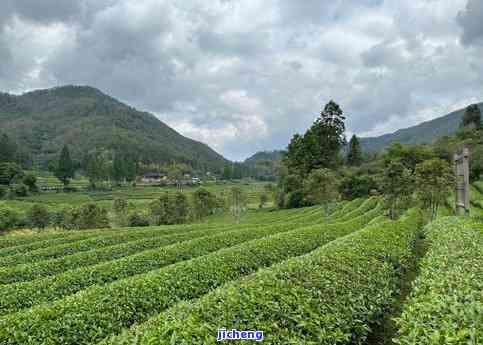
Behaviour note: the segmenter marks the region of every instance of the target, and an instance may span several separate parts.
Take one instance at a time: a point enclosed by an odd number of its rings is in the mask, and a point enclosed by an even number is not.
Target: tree
[[[104,153],[100,152],[92,152],[87,156],[84,170],[87,177],[89,179],[90,185],[93,189],[97,189],[97,183],[108,179],[109,175],[109,168],[107,164],[108,159]]]
[[[29,191],[33,193],[38,191],[38,188],[36,184],[37,183],[37,179],[35,175],[31,173],[27,173],[23,178],[23,184],[24,184],[28,187]]]
[[[27,215],[27,220],[31,227],[41,229],[43,229],[49,225],[50,221],[50,215],[46,207],[40,204],[35,204],[28,210]]]
[[[467,127],[479,129],[481,128],[481,112],[478,106],[479,105],[474,104],[467,107],[461,123],[461,127]]]
[[[194,218],[199,220],[213,213],[217,203],[216,200],[216,196],[214,195],[204,188],[199,188],[193,193],[192,198],[192,209]]]
[[[381,184],[386,204],[389,210],[389,215],[391,219],[396,219],[399,210],[404,209],[414,190],[414,181],[410,170],[403,165],[400,161],[391,161],[384,170],[382,175]]]
[[[167,170],[169,179],[174,182],[178,189],[181,190],[182,188],[182,184],[183,178],[185,173],[187,173],[191,170],[189,166],[185,164],[173,162],[173,163],[168,166]]]
[[[339,162],[339,156],[342,146],[346,144],[345,134],[345,117],[342,110],[338,104],[331,100],[320,113],[320,117],[316,120],[306,135],[313,136],[315,140],[316,146],[315,145],[316,152],[313,152],[312,162],[310,168],[334,168],[338,166]]]
[[[181,224],[185,222],[186,222],[189,212],[189,204],[187,196],[183,193],[181,192],[177,192],[174,197],[172,210],[173,212],[173,219],[175,224]]]
[[[260,196],[260,200],[259,207],[260,209],[264,208],[267,202],[268,202],[268,198],[267,194],[261,194]]]
[[[0,137],[0,163],[9,162],[15,162],[16,160],[17,145],[9,138],[7,134],[2,134]]]
[[[113,211],[115,218],[114,223],[118,226],[126,226],[127,224],[128,207],[128,203],[126,199],[122,198],[115,198],[113,202]]]
[[[330,101],[321,112],[319,117],[314,122],[312,126],[307,130],[303,136],[295,134],[288,146],[287,152],[283,160],[290,174],[294,174],[304,178],[314,169],[325,168],[337,168],[341,162],[340,151],[342,147],[346,143],[344,117],[342,110],[335,102]]]
[[[351,199],[370,196],[372,190],[377,190],[377,184],[374,178],[370,175],[366,173],[363,174],[359,173],[350,173],[344,177],[340,183],[339,190],[343,197],[347,199]]]
[[[435,157],[435,153],[430,146],[422,145],[404,145],[398,142],[395,142],[388,147],[382,157],[383,164],[386,168],[392,163],[396,161],[402,164],[404,168],[408,169],[411,175],[414,174],[415,169],[417,164]]]
[[[222,176],[223,180],[230,180],[232,177],[232,168],[231,164],[225,164],[223,169],[223,173]]]
[[[349,166],[359,166],[362,162],[362,151],[361,149],[359,140],[356,135],[353,135],[350,140],[349,143],[349,151],[347,157],[347,162]]]
[[[153,225],[170,224],[170,211],[169,209],[170,205],[169,194],[166,192],[165,194],[160,196],[159,199],[152,201],[149,205],[149,211],[151,223]]]
[[[239,223],[241,218],[241,215],[246,211],[247,205],[247,197],[243,190],[239,187],[232,187],[231,189],[230,202],[231,204],[230,209],[233,216],[237,223]]]
[[[74,177],[74,168],[73,163],[70,156],[69,150],[67,145],[64,145],[59,158],[58,164],[55,170],[54,175],[63,183],[65,187],[70,183],[70,179]]]
[[[329,213],[331,203],[335,201],[339,197],[338,188],[339,182],[336,175],[332,170],[326,169],[318,169],[311,172],[306,182],[305,187],[307,198],[311,204],[322,204],[325,211],[326,217]]]
[[[89,203],[83,205],[79,207],[72,207],[64,210],[63,222],[62,226],[68,229],[88,229],[105,228],[109,227],[109,222],[108,218],[107,211],[94,203]]]
[[[428,160],[421,163],[416,166],[415,173],[416,195],[423,205],[430,213],[431,220],[435,220],[440,205],[445,202],[452,192],[455,181],[453,172],[449,164],[442,159],[436,158],[437,159]]]
[[[123,180],[125,180],[126,174],[126,167],[125,163],[124,158],[119,152],[115,152],[114,156],[111,175],[112,179],[116,182],[116,184],[120,185]]]
[[[24,175],[22,168],[17,164],[15,163],[0,163],[0,185],[9,185],[14,181],[18,181],[22,179]]]

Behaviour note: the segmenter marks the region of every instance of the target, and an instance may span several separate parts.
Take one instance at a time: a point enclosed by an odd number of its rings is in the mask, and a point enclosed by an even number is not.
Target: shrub
[[[46,207],[42,205],[38,204],[35,204],[28,210],[27,215],[27,222],[30,226],[34,228],[43,229],[49,225],[50,221],[50,215]]]
[[[37,183],[37,179],[35,175],[30,173],[24,176],[22,180],[23,184],[25,184],[30,192],[34,193],[38,191],[38,188],[36,184]]]
[[[54,344],[87,344],[102,340],[106,336],[119,331],[123,328],[142,321],[181,300],[196,298],[227,282],[290,257],[306,253],[338,237],[354,231],[370,220],[363,218],[350,222],[331,225],[317,225],[259,239],[176,264],[141,275],[119,280],[111,284],[94,286],[64,299],[48,304],[43,304],[22,312],[8,315],[0,320],[0,343],[21,344],[45,344],[46,342]],[[119,306],[125,306],[119,313]],[[372,291],[378,291],[371,285]]]
[[[194,219],[201,219],[209,215],[213,214],[217,204],[216,196],[204,188],[200,188],[194,192],[192,196],[192,211]]]
[[[128,212],[128,203],[126,199],[122,198],[115,198],[113,202],[113,212],[115,217],[114,222],[116,225],[121,227],[125,226],[129,223],[127,218]]]
[[[21,183],[17,183],[19,184],[12,184],[10,187],[10,192],[12,196],[20,197],[24,197],[28,196],[28,188],[25,184]]]
[[[127,222],[128,226],[133,227],[144,227],[149,226],[149,220],[147,215],[139,212],[132,212],[128,217]]]
[[[81,206],[64,210],[64,221],[63,227],[67,229],[84,229],[105,228],[109,227],[109,223],[107,214],[106,210],[93,203],[89,203]]]
[[[399,331],[396,343],[402,345],[419,344],[423,345],[442,344],[452,345],[461,344],[478,344],[483,337],[482,319],[483,297],[483,279],[482,251],[483,245],[483,223],[477,223],[455,217],[446,217],[437,220],[425,228],[426,238],[429,243],[429,248],[428,252],[421,262],[420,274],[413,285],[414,289],[404,307],[402,315],[396,321]]]
[[[285,207],[288,208],[298,208],[308,206],[308,205],[305,199],[305,195],[303,191],[304,190],[299,190],[288,193],[286,197],[286,202]]]
[[[0,199],[7,197],[8,193],[8,187],[3,185],[0,185]]]
[[[216,335],[219,328],[246,330],[256,329],[263,330],[265,334],[264,341],[271,344],[363,344],[371,326],[391,303],[398,286],[399,275],[412,255],[413,245],[421,217],[413,210],[409,216],[399,221],[374,224],[352,234],[334,241],[306,255],[293,258],[226,285],[205,295],[194,302],[182,302],[156,317],[120,335],[107,340],[102,344],[184,344],[197,345],[216,344]]]
[[[18,213],[15,211],[9,208],[0,208],[0,231],[8,230],[16,227],[20,225],[21,219]]]

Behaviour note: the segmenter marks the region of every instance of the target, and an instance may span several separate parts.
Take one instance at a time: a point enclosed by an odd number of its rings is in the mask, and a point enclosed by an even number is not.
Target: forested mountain
[[[278,161],[282,159],[282,155],[286,152],[282,150],[274,150],[272,151],[261,151],[256,153],[245,160],[244,162],[249,164],[254,163],[258,161]]]
[[[401,129],[393,133],[387,134],[377,137],[360,138],[360,142],[364,152],[376,152],[387,146],[392,142],[398,141],[403,144],[415,144],[432,143],[437,139],[446,135],[451,135],[456,132],[460,124],[465,111],[465,109],[461,109],[430,121],[424,122],[418,125],[404,129]],[[479,103],[478,106],[483,113],[483,103]]]
[[[0,93],[0,132],[4,132],[17,141],[19,146],[31,160],[44,165],[58,155],[64,144],[68,144],[73,158],[79,160],[90,151],[103,149],[108,150],[118,150],[129,153],[140,161],[147,163],[166,163],[174,160],[180,162],[187,163],[196,168],[216,170],[220,171],[227,161],[220,155],[205,144],[186,138],[159,120],[152,114],[139,111],[122,103],[94,88],[83,86],[64,86],[55,88],[30,92],[18,96]]]

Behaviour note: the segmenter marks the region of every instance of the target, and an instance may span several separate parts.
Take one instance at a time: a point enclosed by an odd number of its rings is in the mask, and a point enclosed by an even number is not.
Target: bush
[[[163,344],[171,343],[196,345],[217,344],[215,334],[219,328],[246,330],[259,329],[265,332],[265,342],[271,344],[363,344],[372,324],[376,322],[390,304],[397,289],[400,275],[412,254],[414,240],[419,227],[420,216],[414,211],[409,216],[396,222],[385,222],[371,225],[362,230],[332,242],[306,255],[293,258],[226,285],[205,295],[194,302],[182,302],[146,322],[120,335],[107,340],[102,344],[138,344],[142,343]]]
[[[27,215],[27,223],[33,228],[43,229],[49,225],[50,221],[50,215],[46,207],[42,205],[38,204],[35,204],[28,210]]]
[[[0,231],[8,230],[16,227],[20,225],[21,221],[19,214],[15,211],[9,208],[0,208]]]
[[[67,229],[86,229],[105,228],[109,227],[109,222],[106,210],[93,203],[89,203],[75,208],[66,209],[64,215],[63,227]]]
[[[231,230],[227,228],[207,229],[191,231],[141,240],[63,257],[56,260],[55,264],[43,262],[30,265],[26,268],[15,266],[10,269],[0,270],[0,283],[5,284],[22,281],[21,288],[13,284],[0,290],[0,313],[10,313],[39,304],[73,294],[91,285],[105,283],[143,273],[182,261],[208,254],[218,250],[266,236],[293,230],[297,225],[296,223],[251,227]],[[103,262],[114,257],[120,259]],[[47,275],[53,276],[39,279]]]
[[[192,207],[193,217],[196,219],[201,219],[214,213],[216,208],[217,204],[216,196],[204,188],[200,188],[194,192],[192,196]]]
[[[422,260],[420,266],[420,273],[413,285],[414,289],[403,310],[401,317],[396,320],[399,331],[397,344],[406,345],[419,344],[423,345],[442,344],[454,345],[459,344],[477,344],[483,337],[482,319],[483,295],[483,279],[482,251],[483,245],[483,223],[478,224],[469,220],[460,219],[456,217],[446,217],[435,221],[425,228],[426,238],[429,243],[429,251]]]
[[[340,192],[345,199],[352,199],[356,198],[365,197],[371,195],[371,191],[377,189],[377,185],[375,179],[368,175],[351,174],[342,179],[339,189]]]
[[[38,192],[38,188],[36,184],[37,183],[37,179],[35,175],[30,173],[24,176],[22,181],[27,187],[29,191],[33,193]]]
[[[21,183],[17,183],[19,184],[12,184],[10,187],[10,192],[12,196],[17,197],[24,197],[28,196],[28,188],[25,184]]]
[[[94,343],[113,333],[117,333],[124,328],[141,321],[181,300],[196,298],[221,285],[264,267],[281,261],[292,256],[301,255],[346,234],[358,229],[370,220],[362,218],[350,222],[331,225],[316,225],[252,241],[193,259],[181,262],[141,275],[119,280],[108,285],[98,285],[61,300],[48,304],[42,304],[26,311],[5,316],[0,322],[0,343],[21,344],[44,344],[48,342],[54,344],[81,344]],[[130,306],[119,311],[119,306]]]
[[[127,226],[129,222],[128,221],[127,216],[128,218],[128,203],[126,199],[122,198],[116,198],[113,202],[113,211],[115,219],[114,220],[115,225],[121,227]]]
[[[0,199],[4,198],[8,196],[8,187],[3,185],[0,185]]]
[[[303,191],[304,190],[296,190],[298,191],[291,192],[287,194],[285,207],[288,208],[298,208],[302,207],[309,206],[305,199],[305,195]]]
[[[128,226],[133,227],[144,227],[149,226],[149,221],[148,216],[139,212],[134,212],[129,215],[127,220]]]

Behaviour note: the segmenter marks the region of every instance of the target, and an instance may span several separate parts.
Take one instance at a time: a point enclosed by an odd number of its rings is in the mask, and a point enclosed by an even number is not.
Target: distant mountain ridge
[[[463,108],[438,118],[418,124],[409,128],[401,129],[391,133],[376,137],[364,137],[359,139],[364,152],[377,152],[394,142],[398,141],[404,144],[417,144],[432,143],[437,139],[446,135],[451,135],[455,133],[459,127],[466,108]],[[483,114],[483,103],[479,103],[478,105]]]
[[[68,144],[74,159],[81,159],[87,152],[98,149],[130,151],[146,163],[167,163],[174,160],[190,164],[195,167],[216,170],[221,170],[227,160],[205,144],[183,136],[148,112],[139,111],[103,93],[99,90],[88,86],[64,86],[55,88],[28,92],[18,96],[0,92],[0,132],[4,132],[15,139],[22,148],[34,155],[35,160],[44,163],[55,158],[64,144]]]
[[[255,163],[259,161],[277,161],[281,160],[283,155],[286,152],[282,150],[275,150],[271,151],[260,151],[254,154],[245,160],[244,163],[249,163],[247,164]]]

